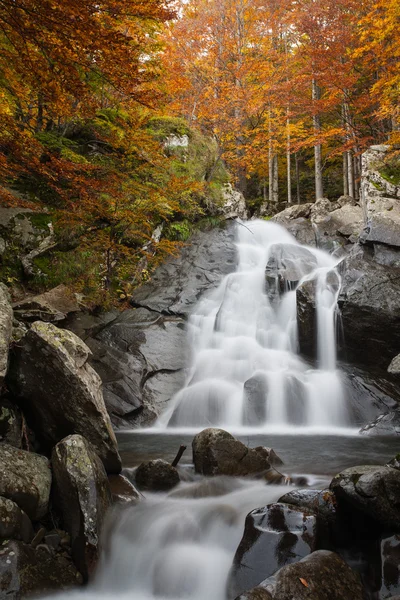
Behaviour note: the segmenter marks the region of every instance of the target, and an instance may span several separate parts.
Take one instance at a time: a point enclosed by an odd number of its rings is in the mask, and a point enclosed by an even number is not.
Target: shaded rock
[[[285,494],[279,499],[279,503],[283,503],[309,510],[321,517],[325,519],[331,520],[335,518],[336,510],[336,499],[332,491],[326,490],[301,489],[299,490],[293,490]]]
[[[153,460],[141,463],[137,469],[135,478],[137,486],[141,489],[152,491],[166,491],[172,489],[181,481],[177,469],[167,462],[161,459]]]
[[[393,458],[385,465],[400,470],[400,454],[398,454]]]
[[[314,246],[316,245],[315,234],[310,220],[309,220],[311,208],[314,203],[306,203],[308,204],[294,205],[285,209],[273,217],[271,220],[285,227],[296,239],[299,243]]]
[[[335,476],[330,484],[330,488],[335,495],[339,507],[351,513],[360,511],[382,525],[396,530],[400,528],[400,506],[398,500],[400,493],[400,471],[391,467],[373,466],[360,466],[347,469]]]
[[[137,491],[133,485],[127,478],[120,474],[121,475],[112,475],[108,476],[108,479],[113,503],[117,503],[124,504],[138,501],[141,497],[141,494]]]
[[[267,471],[270,467],[270,463],[264,452],[259,449],[252,449],[247,447],[241,442],[237,440],[230,434],[222,429],[213,428],[209,428],[204,430],[195,436],[192,443],[193,455],[193,460],[196,471],[204,475],[222,475],[241,476],[252,475]]]
[[[360,434],[364,435],[373,436],[396,436],[400,435],[400,410],[396,410],[389,413],[379,416],[378,418],[364,426],[360,431]]]
[[[23,598],[45,594],[51,591],[67,590],[82,584],[82,578],[69,558],[61,555],[52,555],[44,548],[35,549],[21,542],[6,540],[0,547],[0,600],[19,600]]]
[[[15,405],[5,398],[0,398],[0,440],[17,448],[21,447],[22,434],[21,423],[21,415],[19,410]]]
[[[316,352],[317,336],[316,309],[315,299],[316,291],[316,279],[304,281],[296,290],[297,317],[300,352],[309,356],[314,356]]]
[[[50,468],[49,461],[44,457],[37,454],[17,449],[12,446],[5,444],[0,444],[0,495],[12,500],[34,521],[39,519],[45,515],[48,509],[48,505],[52,478]]]
[[[10,381],[14,394],[20,398],[24,407],[34,424],[33,428],[37,434],[50,447],[68,434],[81,433],[89,440],[102,460],[108,472],[118,472],[122,469],[116,439],[104,403],[101,386],[101,379],[87,362],[90,351],[83,341],[71,332],[60,329],[49,323],[35,322],[14,350]]]
[[[23,541],[27,544],[33,539],[34,533],[31,521],[24,511],[23,511],[11,500],[0,496],[0,538],[10,538]]]
[[[44,293],[30,298],[27,298],[13,305],[15,317],[18,319],[31,322],[39,320],[47,322],[55,322],[64,320],[69,313],[75,312],[79,311],[79,306],[75,296],[65,285],[62,284]]]
[[[86,580],[92,572],[98,560],[100,535],[106,512],[112,503],[110,488],[104,466],[89,442],[80,435],[72,435],[59,442],[55,447],[52,454],[52,460],[55,488],[55,505],[60,511],[65,528],[71,536],[72,555],[75,563]]]
[[[296,563],[285,566],[269,579],[263,582],[261,586],[272,592],[274,600],[287,600],[291,599],[300,600],[354,600],[363,600],[363,593],[359,575],[350,568],[341,557],[332,552],[324,550],[318,550]]]
[[[392,595],[400,593],[400,536],[398,535],[384,536],[380,541],[381,567],[381,575],[382,581],[379,593],[379,598],[384,599],[392,597]]]
[[[243,408],[243,424],[248,425],[259,425],[266,421],[267,413],[267,404],[268,382],[266,376],[262,373],[253,376],[244,383]]]
[[[0,283],[0,389],[2,385],[7,372],[8,364],[9,347],[12,337],[13,317],[13,313],[8,292],[6,286]]]
[[[375,262],[381,265],[391,267],[400,268],[400,248],[396,247],[387,246],[383,244],[375,243],[373,245],[373,257]]]
[[[317,521],[315,512],[284,504],[273,504],[254,510],[246,517],[244,533],[235,555],[229,585],[232,597],[259,584],[283,566],[292,562],[296,562],[316,549],[317,529]]]

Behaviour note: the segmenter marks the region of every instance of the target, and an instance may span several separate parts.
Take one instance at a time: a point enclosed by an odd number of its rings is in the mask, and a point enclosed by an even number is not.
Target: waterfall
[[[340,288],[340,277],[335,268],[338,261],[326,252],[299,244],[291,234],[278,224],[261,220],[238,224],[236,242],[238,261],[236,271],[226,276],[217,288],[199,302],[189,320],[188,329],[191,351],[191,367],[185,386],[173,398],[167,411],[161,416],[156,425],[159,429],[173,428],[192,429],[215,425],[239,432],[248,429],[266,431],[325,431],[344,428],[348,425],[346,406],[339,373],[336,367],[336,331],[337,299]],[[313,367],[299,356],[296,296],[297,287],[308,282],[314,284],[317,334],[317,368]]]

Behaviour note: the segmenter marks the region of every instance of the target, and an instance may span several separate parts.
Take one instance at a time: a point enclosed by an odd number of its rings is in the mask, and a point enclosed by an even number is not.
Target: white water
[[[302,246],[280,225],[265,221],[252,221],[237,226],[237,243],[238,265],[235,272],[225,277],[217,289],[199,303],[189,321],[189,328],[192,362],[190,373],[185,386],[172,400],[169,407],[156,424],[158,429],[175,428],[191,430],[213,425],[225,427],[232,431],[252,430],[281,432],[296,431],[340,431],[348,427],[348,419],[340,376],[336,368],[336,332],[337,298],[340,287],[340,278],[335,269],[338,260],[318,249]],[[313,280],[316,286],[317,340],[318,368],[312,368],[299,357],[296,308],[296,287],[307,280]],[[289,284],[278,280],[276,267],[291,280]],[[266,265],[271,267],[268,271],[268,284],[266,278]]]

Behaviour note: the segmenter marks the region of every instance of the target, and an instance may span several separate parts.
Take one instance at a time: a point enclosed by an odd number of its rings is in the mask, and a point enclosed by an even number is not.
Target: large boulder
[[[365,515],[382,526],[390,529],[400,530],[400,506],[398,500],[400,496],[400,470],[386,466],[359,466],[344,470],[333,478],[330,487],[337,500],[339,508],[352,514],[359,513]]]
[[[400,268],[378,264],[374,259],[372,249],[365,246],[355,245],[349,255],[345,257],[340,266],[342,273],[342,284],[339,299],[339,306],[341,311],[347,357],[362,364],[368,364],[385,369],[397,352],[400,345]]]
[[[24,511],[22,510],[11,500],[0,496],[0,539],[11,539],[22,540],[27,543],[31,542],[34,536],[34,533],[31,521]]]
[[[274,278],[284,283],[284,290],[288,288],[292,289],[304,276],[309,274],[317,268],[317,259],[309,250],[299,245],[291,244],[274,244],[270,247],[269,254],[269,258],[266,268],[267,283]]]
[[[362,176],[361,189],[362,207],[364,212],[365,228],[362,236],[363,242],[378,242],[393,246],[400,246],[400,186],[392,183],[383,175],[386,155],[389,148],[385,146],[372,146],[362,157]]]
[[[0,441],[11,445],[20,448],[23,434],[22,431],[22,418],[19,409],[11,402],[7,398],[3,397],[0,400]]]
[[[20,600],[24,598],[42,596],[52,591],[58,592],[76,587],[82,583],[82,578],[69,558],[60,554],[53,555],[44,547],[33,548],[21,542],[5,540],[0,547],[0,600]]]
[[[379,598],[386,599],[400,593],[400,537],[397,533],[396,535],[387,535],[381,538],[380,543],[381,567],[381,588],[379,592]]]
[[[8,365],[9,346],[12,338],[13,316],[13,311],[11,306],[10,299],[6,286],[0,283],[0,387],[1,389],[7,371]]]
[[[299,560],[316,549],[317,531],[317,519],[315,513],[310,510],[278,503],[251,511],[246,519],[244,533],[235,555],[231,573],[229,586],[232,597],[259,584],[285,565]]]
[[[173,488],[181,481],[177,469],[166,461],[161,459],[155,459],[140,464],[137,469],[135,478],[137,486],[141,489],[152,491],[167,491]]]
[[[135,503],[141,499],[141,495],[127,478],[121,474],[117,475],[109,475],[108,478],[113,504],[126,504]]]
[[[308,204],[295,205],[288,207],[273,217],[271,220],[283,226],[296,238],[299,243],[314,246],[316,245],[315,234],[312,224],[309,218],[313,203],[306,203]]]
[[[5,444],[0,444],[0,496],[13,500],[33,521],[41,519],[47,513],[52,479],[49,461],[44,457],[37,454],[17,449],[15,447]]]
[[[96,565],[99,553],[99,540],[106,513],[112,502],[110,488],[104,467],[90,443],[80,435],[73,435],[67,437],[56,445],[52,454],[52,461],[55,489],[54,503],[61,514],[64,526],[71,537],[72,553],[75,563],[85,579],[92,573]]]
[[[262,587],[266,588],[271,593],[274,600],[363,600],[363,593],[360,576],[349,567],[340,556],[333,552],[322,550],[318,550],[298,562],[283,567],[272,577],[262,583]]]
[[[202,431],[194,437],[192,445],[193,453],[193,460],[196,472],[206,475],[224,475],[239,476],[254,475],[260,473],[266,472],[270,469],[271,463],[269,459],[269,450],[261,447],[253,449],[249,448],[226,431],[216,428],[209,428]]]
[[[19,397],[34,426],[34,430],[49,448],[68,435],[76,433],[84,435],[91,443],[102,460],[108,472],[120,472],[121,463],[117,448],[117,443],[103,399],[101,379],[87,361],[90,351],[83,341],[70,331],[60,329],[49,323],[35,322],[14,350],[10,380],[13,392]]]

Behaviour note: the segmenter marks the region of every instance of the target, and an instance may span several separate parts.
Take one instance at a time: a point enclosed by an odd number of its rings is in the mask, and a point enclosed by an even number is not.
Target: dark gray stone
[[[383,526],[396,530],[400,530],[400,506],[398,502],[400,495],[400,471],[394,468],[383,466],[359,466],[347,469],[335,476],[330,484],[330,488],[337,500],[338,506],[351,513],[362,513]]]
[[[254,510],[246,518],[244,534],[235,554],[229,583],[230,595],[233,597],[256,586],[285,565],[296,562],[316,549],[317,531],[317,520],[314,512],[306,509],[278,503]]]
[[[83,341],[70,331],[57,328],[52,323],[35,322],[28,332],[14,349],[10,377],[10,383],[13,393],[19,398],[30,418],[37,436],[50,448],[67,435],[76,433],[84,435],[96,449],[108,472],[118,473],[122,468],[114,432],[103,399],[101,378],[87,362],[90,351]]]
[[[112,475],[108,476],[108,477],[113,503],[123,504],[134,503],[138,501],[142,498],[141,494],[137,491],[133,485],[127,478],[121,474],[119,475]]]
[[[12,338],[13,318],[13,313],[11,305],[9,293],[5,285],[0,284],[0,388],[2,385],[7,372],[8,364],[9,346]]]
[[[361,435],[374,436],[400,436],[400,410],[396,410],[389,413],[379,416],[378,418],[364,426],[360,431]]]
[[[72,435],[59,442],[53,450],[52,460],[55,488],[54,503],[61,515],[65,529],[71,535],[72,555],[75,563],[85,579],[94,571],[99,555],[99,546],[100,536],[106,513],[112,502],[110,487],[103,464],[88,441],[80,435]]]
[[[202,431],[194,437],[192,444],[193,454],[193,460],[196,472],[206,475],[220,475],[243,476],[267,472],[270,468],[269,454],[271,450],[260,447],[252,449],[246,446],[224,430],[216,428],[209,428]]]
[[[177,469],[167,462],[161,459],[153,460],[141,463],[137,469],[135,476],[135,480],[137,485],[140,489],[152,491],[167,491],[179,484],[180,478]]]
[[[379,596],[381,600],[391,598],[393,594],[400,594],[400,535],[392,535],[381,538],[380,542],[381,564],[381,575],[382,581]]]
[[[17,448],[21,448],[22,436],[22,420],[20,411],[14,404],[5,398],[0,398],[0,438],[1,442],[4,442]]]
[[[30,543],[34,536],[34,533],[31,521],[24,511],[23,511],[11,500],[0,496],[0,538],[5,539],[10,538],[23,541],[26,543]]]

